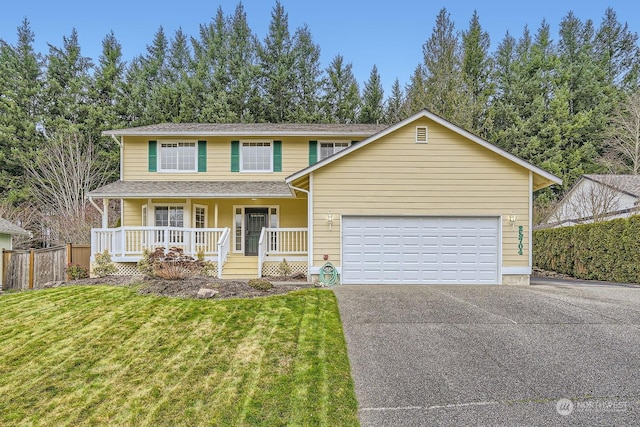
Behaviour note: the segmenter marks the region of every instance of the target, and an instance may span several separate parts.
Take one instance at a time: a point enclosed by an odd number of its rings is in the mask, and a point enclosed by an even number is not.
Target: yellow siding
[[[502,267],[528,267],[529,171],[461,136],[425,118],[412,123],[314,172],[312,177],[314,236],[313,265],[323,265],[323,255],[327,254],[332,262],[340,266],[340,215],[401,215],[502,216]],[[415,126],[428,126],[428,144],[415,143]],[[518,254],[518,225],[524,226],[523,256]],[[327,215],[330,210],[333,216],[332,231],[327,225]],[[513,214],[517,216],[516,226],[512,227],[508,217]]]
[[[258,138],[217,137],[199,138],[194,137],[176,138],[134,137],[124,137],[123,157],[124,161],[122,180],[130,181],[141,180],[184,180],[188,181],[223,180],[227,181],[238,180],[256,181],[273,180],[281,180],[309,165],[309,140],[321,140],[322,138],[287,137],[279,138]],[[148,172],[148,140],[156,140],[160,143],[166,141],[188,141],[207,140],[207,172],[197,173],[172,173]],[[237,140],[248,141],[252,139],[259,140],[282,140],[282,172],[267,173],[231,172],[231,140]],[[348,137],[332,137],[331,140],[352,140]]]
[[[255,200],[245,199],[152,199],[152,204],[185,205],[185,215],[189,217],[187,224],[191,224],[192,218],[192,206],[197,205],[203,205],[207,207],[207,220],[209,228],[215,228],[215,206],[218,205],[218,222],[217,227],[233,227],[234,206],[278,207],[279,216],[279,228],[302,228],[307,227],[307,199],[259,199]],[[124,226],[142,226],[142,206],[148,203],[147,199],[124,199],[123,204],[123,210]]]

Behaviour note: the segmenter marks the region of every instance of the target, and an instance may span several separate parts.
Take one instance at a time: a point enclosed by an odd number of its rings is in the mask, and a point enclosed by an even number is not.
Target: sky
[[[591,19],[597,28],[608,6],[616,11],[619,21],[628,23],[630,31],[640,33],[640,2],[630,0],[588,1],[540,0],[534,1],[500,0],[488,1],[448,0],[396,0],[384,2],[374,1],[326,0],[280,0],[288,16],[290,33],[306,23],[314,39],[321,49],[321,66],[325,69],[336,55],[342,55],[347,62],[353,63],[353,71],[362,88],[375,64],[378,68],[386,96],[397,77],[403,87],[422,58],[422,47],[432,32],[437,14],[445,6],[458,31],[466,30],[474,10],[478,12],[482,28],[490,34],[492,52],[508,32],[518,39],[526,25],[534,35],[544,18],[550,24],[553,37],[557,39],[559,22],[570,10],[581,20]],[[220,6],[225,15],[233,15],[238,0],[183,0],[179,2],[139,0],[115,0],[94,2],[85,0],[3,0],[0,9],[0,39],[15,45],[17,28],[26,17],[35,35],[35,49],[45,55],[48,51],[48,45],[63,46],[63,36],[68,36],[74,27],[77,31],[82,53],[97,62],[101,52],[101,41],[111,30],[122,45],[123,59],[127,61],[144,52],[161,25],[170,38],[179,27],[188,35],[197,37],[200,24],[211,22]],[[275,0],[243,0],[250,28],[262,40],[266,36]]]

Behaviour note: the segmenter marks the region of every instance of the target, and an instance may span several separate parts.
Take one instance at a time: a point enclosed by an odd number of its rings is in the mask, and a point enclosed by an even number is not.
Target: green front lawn
[[[106,287],[68,287],[0,296],[0,425],[322,425],[334,426],[357,425],[357,405],[336,301],[332,291],[314,289],[299,291],[287,295],[249,300],[185,300],[139,295],[129,288]]]

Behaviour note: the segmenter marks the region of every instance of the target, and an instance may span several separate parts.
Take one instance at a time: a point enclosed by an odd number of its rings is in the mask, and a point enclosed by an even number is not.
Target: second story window
[[[351,144],[347,141],[325,141],[327,142],[320,141],[319,146],[319,159],[321,160],[348,147]]]
[[[169,142],[160,144],[160,172],[197,172],[197,168],[198,162],[196,144],[195,142]]]
[[[240,158],[241,172],[273,172],[273,165],[272,161],[273,157],[272,144],[270,141],[253,141],[249,142],[241,142]]]

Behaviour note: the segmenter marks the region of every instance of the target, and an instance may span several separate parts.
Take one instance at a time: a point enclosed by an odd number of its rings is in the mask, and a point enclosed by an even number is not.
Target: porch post
[[[109,199],[105,198],[103,198],[102,221],[102,228],[104,229],[108,228],[108,209]]]
[[[218,228],[218,203],[215,203],[214,210],[214,228]]]

